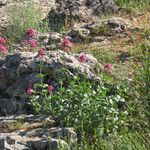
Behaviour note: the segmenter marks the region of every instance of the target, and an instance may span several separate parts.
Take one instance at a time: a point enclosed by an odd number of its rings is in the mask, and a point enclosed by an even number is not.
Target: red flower
[[[54,93],[52,92],[54,89],[54,87],[53,86],[48,86],[48,89],[47,87],[49,94],[50,94]]]
[[[6,54],[7,50],[5,46],[1,45],[0,46],[0,52],[4,54]]]
[[[6,42],[4,38],[0,38],[0,45],[6,44]]]
[[[29,44],[31,48],[35,48],[36,46],[36,42],[33,38],[32,40],[29,40]]]
[[[28,88],[26,92],[27,92],[28,95],[31,95],[33,93],[33,89],[29,88]]]
[[[107,74],[108,73],[109,75],[111,68],[111,64],[107,64],[109,63],[105,64],[104,68]]]
[[[71,40],[65,39],[64,39],[61,44],[62,48],[67,48],[71,49],[72,45],[70,41]]]
[[[26,33],[27,35],[27,37],[31,37],[35,36],[36,32],[34,29],[30,28],[29,28]]]
[[[87,61],[88,59],[86,55],[82,53],[83,54],[81,54],[78,56],[78,60],[83,63]]]
[[[44,48],[40,48],[38,51],[38,55],[37,56],[39,57],[45,55],[45,49]]]

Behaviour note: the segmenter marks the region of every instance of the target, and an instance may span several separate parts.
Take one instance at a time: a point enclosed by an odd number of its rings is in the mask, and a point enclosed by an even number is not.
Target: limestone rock
[[[55,32],[51,32],[49,36],[49,39],[48,44],[56,44],[61,43],[62,39],[62,34]]]
[[[89,42],[90,37],[89,34],[90,36],[90,31],[88,29],[82,28],[75,28],[71,30],[68,34],[72,39],[73,42],[79,42],[77,43],[85,42],[83,43],[88,42]]]
[[[123,33],[125,31],[130,28],[128,21],[120,17],[111,17],[113,18],[106,19],[99,21],[90,23],[83,26],[85,28],[89,29],[90,31],[91,36],[114,36],[114,35]]]
[[[46,150],[48,149],[57,150],[60,148],[62,148],[66,150],[70,150],[73,146],[73,145],[77,143],[77,135],[72,128],[66,128],[54,127],[56,126],[56,122],[51,116],[47,116],[21,115],[23,116],[18,116],[0,117],[0,146],[1,150],[7,149],[10,150],[15,150],[13,149],[20,150]],[[35,126],[34,124],[40,124],[40,126]]]
[[[92,19],[94,18],[101,13],[105,11],[110,12],[114,12],[118,9],[114,3],[114,1],[112,0],[80,0],[76,1],[68,0],[57,0],[56,3],[56,7],[50,11],[48,16],[47,17],[49,20],[49,24],[52,31],[59,31],[63,29],[63,27],[68,28],[73,27],[74,23],[77,21],[87,22],[87,21]]]

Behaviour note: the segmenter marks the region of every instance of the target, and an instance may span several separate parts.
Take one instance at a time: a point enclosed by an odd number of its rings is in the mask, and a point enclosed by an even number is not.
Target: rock
[[[50,149],[55,150],[62,148],[66,150],[70,150],[76,143],[77,145],[77,135],[72,128],[66,128],[54,127],[56,126],[56,122],[51,116],[47,116],[21,115],[23,116],[18,116],[0,117],[0,148],[11,150],[15,150],[13,149],[20,150],[46,150],[50,148]],[[34,126],[35,123],[41,125],[39,126]]]
[[[105,36],[95,36],[97,37],[92,37],[91,41],[92,39],[92,42],[102,42],[107,39],[106,38]]]
[[[21,112],[22,108],[25,103],[26,102],[22,99],[19,103],[17,100],[18,99],[12,98],[0,98],[0,115],[8,115],[15,114],[17,112]]]
[[[5,68],[0,67],[0,81],[1,79],[0,85],[0,89],[2,90],[4,89],[8,86],[8,82],[9,83],[7,78],[6,77],[6,72]]]
[[[7,4],[7,0],[0,0],[0,7],[6,5]]]
[[[1,150],[4,150],[4,143],[5,141],[3,137],[0,137],[0,146]]]
[[[51,32],[49,36],[49,39],[48,44],[56,44],[61,43],[62,39],[62,34],[55,32]]]
[[[74,23],[77,21],[87,22],[87,21],[92,19],[96,17],[95,15],[99,15],[101,13],[105,11],[110,12],[114,12],[118,9],[114,3],[113,0],[91,0],[80,0],[76,1],[68,0],[57,0],[56,3],[56,7],[49,12],[49,15],[44,19],[48,19],[49,21],[50,29],[53,31],[61,31],[64,27],[67,28],[73,27]]]
[[[1,78],[0,89],[1,93],[0,100],[0,115],[15,114],[26,112],[26,107],[28,100],[29,102],[29,97],[26,91],[29,87],[33,88],[34,84],[38,83],[42,80],[36,76],[39,72],[39,70],[38,63],[39,65],[41,59],[37,57],[37,53],[29,52],[21,52],[11,55],[7,55],[4,59],[2,64],[0,68],[5,70],[4,74]],[[74,76],[78,75],[82,77],[85,76],[91,81],[95,81],[99,83],[101,83],[101,79],[97,76],[95,71],[94,70],[95,67],[99,64],[96,58],[95,58],[91,55],[85,55],[88,57],[88,61],[84,63],[79,62],[78,58],[80,54],[70,54],[60,50],[56,51],[51,51],[47,52],[45,56],[44,55],[42,59],[43,63],[42,69],[42,73],[46,75],[44,79],[42,79],[43,82],[47,84],[52,83],[55,89],[56,89],[58,85],[58,80],[61,79],[65,80],[65,83],[69,82],[69,79],[74,77]],[[65,73],[63,71],[64,69]]]
[[[90,32],[88,29],[82,28],[75,28],[71,30],[68,34],[72,39],[73,42],[78,42],[79,43],[84,42],[84,43],[89,41],[90,37],[89,38]]]
[[[90,31],[91,36],[113,36],[124,32],[129,28],[129,24],[128,21],[122,18],[118,17],[112,17],[114,18],[106,19],[96,22],[93,22],[89,24],[84,25],[83,27],[89,29],[87,30],[91,30]]]
[[[41,42],[47,39],[48,39],[49,35],[50,34],[38,32],[36,35],[37,38],[39,42]]]
[[[122,52],[119,56],[119,60],[123,63],[128,60],[129,60],[129,55],[130,57],[129,53],[126,52]]]

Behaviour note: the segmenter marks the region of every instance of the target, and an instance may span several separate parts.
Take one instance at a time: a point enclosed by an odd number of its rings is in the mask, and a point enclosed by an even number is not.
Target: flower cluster
[[[45,49],[44,48],[40,48],[38,51],[37,56],[38,58],[42,58],[45,54]],[[30,95],[33,93],[33,89],[31,87],[30,89],[30,85],[29,87],[26,91],[27,94]],[[55,89],[51,86],[48,86],[48,93],[51,94],[53,93],[51,92]]]
[[[111,64],[107,64],[109,63],[105,64],[104,69],[106,73],[110,74],[111,68]]]
[[[2,54],[6,54],[7,50],[5,46],[6,42],[4,38],[0,38],[0,51]]]
[[[65,51],[71,50],[72,46],[72,45],[69,39],[63,39],[61,45],[62,49]]]
[[[87,54],[82,53],[78,56],[78,60],[83,63],[87,61],[88,59],[86,55]]]
[[[53,94],[54,87],[52,86],[48,86],[47,88],[48,94]],[[28,88],[26,91],[26,92],[28,95],[32,95],[33,91],[33,89],[32,88]]]
[[[30,28],[26,31],[26,36],[29,38],[33,38],[35,36],[36,32],[34,29]]]
[[[40,48],[38,51],[37,57],[41,57],[45,55],[45,49],[44,48]]]
[[[25,36],[25,40],[22,40],[21,44],[24,46],[25,45],[29,45],[30,48],[35,48],[37,45],[37,43],[34,38],[36,34],[36,31],[34,29],[30,28],[26,31]]]

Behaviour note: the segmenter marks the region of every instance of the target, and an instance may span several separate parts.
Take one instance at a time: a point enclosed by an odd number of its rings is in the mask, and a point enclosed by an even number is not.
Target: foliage
[[[63,88],[62,83],[53,94],[48,94],[47,87],[49,86],[42,83],[43,84],[35,84],[35,89],[31,98],[31,103],[34,109],[37,113],[46,114],[50,114],[56,116],[61,122],[63,126],[72,126],[81,131],[82,129],[88,133],[93,133],[95,129],[99,128],[102,134],[108,134],[113,131],[119,130],[120,127],[124,126],[124,122],[127,115],[126,109],[124,105],[126,97],[122,93],[121,87],[113,87],[109,85],[106,86],[103,84],[96,86],[96,84],[88,81],[82,80],[76,76],[74,79],[69,81],[69,85]],[[120,103],[123,105],[119,106],[119,104]],[[124,90],[128,90],[127,88]]]
[[[150,135],[149,131],[148,133],[133,132],[124,133],[120,134],[113,134],[104,138],[103,137],[99,135],[98,131],[96,131],[95,134],[95,138],[96,140],[92,143],[88,142],[86,138],[84,137],[82,141],[81,148],[83,150],[149,150],[150,146],[149,140],[150,136]]]
[[[96,36],[99,36],[106,35],[110,34],[110,30],[111,31],[109,26],[107,25],[102,25],[95,27],[91,29],[91,35],[94,36],[92,35]]]
[[[149,7],[150,5],[150,1],[148,0],[116,0],[117,5],[121,7],[122,8],[124,8],[132,12],[146,11]]]
[[[139,47],[138,46],[135,57],[138,61],[138,66],[136,69],[135,67],[136,73],[133,86],[132,91],[132,95],[134,99],[135,100],[130,103],[132,104],[131,107],[133,111],[132,114],[134,122],[135,125],[133,129],[137,128],[141,130],[145,130],[145,129],[149,128],[149,123],[150,111],[149,113],[150,106],[149,95],[150,79],[149,74],[150,76],[149,61],[149,53],[150,47],[148,44],[144,43]]]

